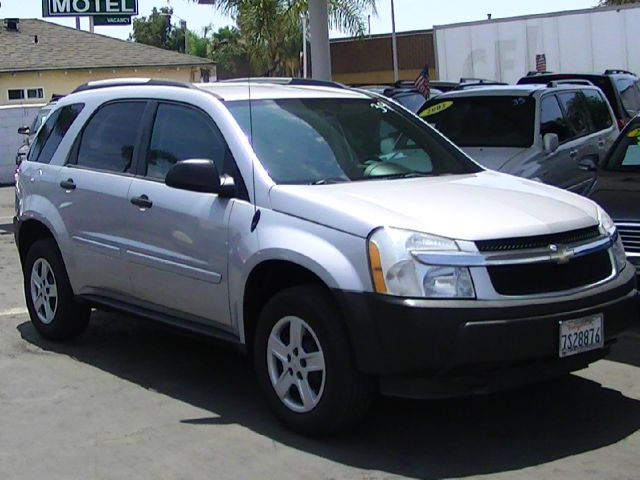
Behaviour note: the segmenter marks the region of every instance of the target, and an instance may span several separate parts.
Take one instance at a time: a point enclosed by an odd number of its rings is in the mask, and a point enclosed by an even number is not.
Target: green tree
[[[247,48],[238,28],[234,27],[222,27],[212,34],[212,38],[208,44],[208,58],[212,59],[218,67],[219,74],[233,75],[237,74],[240,65],[247,62]]]
[[[137,42],[169,50],[184,52],[185,40],[186,33],[176,26],[172,24],[173,9],[169,7],[162,7],[158,9],[154,7],[149,17],[134,18],[133,23],[133,30],[130,35],[129,39]]]
[[[308,0],[214,0],[214,6],[221,11],[234,17],[237,23],[239,35],[232,47],[225,45],[223,52],[218,54],[219,43],[211,45],[213,53],[210,57],[220,65],[219,57],[227,59],[230,51],[242,50],[250,61],[254,71],[262,75],[297,75],[299,71],[299,55],[302,48],[301,20],[308,10]],[[364,35],[366,26],[365,21],[367,12],[375,12],[375,0],[328,0],[331,27],[353,35]]]

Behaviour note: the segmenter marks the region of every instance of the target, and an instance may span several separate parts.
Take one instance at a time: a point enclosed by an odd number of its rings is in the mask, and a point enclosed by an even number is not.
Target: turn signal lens
[[[378,293],[387,293],[387,289],[384,278],[384,275],[381,262],[379,250],[377,246],[374,242],[370,241],[369,244],[369,256],[372,278],[375,290]]]

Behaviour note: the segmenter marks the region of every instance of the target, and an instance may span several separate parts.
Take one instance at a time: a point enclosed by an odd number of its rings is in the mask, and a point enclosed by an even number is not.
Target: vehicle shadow
[[[621,363],[625,363],[632,366],[640,367],[640,327],[636,327],[625,335],[620,338],[617,343],[613,346],[610,355],[606,358],[609,360]]]
[[[248,359],[200,340],[176,335],[152,324],[125,316],[94,311],[89,329],[83,337],[71,344],[56,344],[41,339],[28,321],[19,325],[18,329],[23,339],[45,350],[65,355],[141,386],[212,412],[203,418],[184,418],[181,423],[204,429],[211,425],[238,424],[290,447],[360,469],[369,469],[405,476],[433,479],[495,473],[537,465],[616,443],[640,429],[640,402],[593,382],[574,376],[510,392],[487,396],[435,401],[413,401],[397,399],[379,399],[362,426],[348,434],[328,439],[309,439],[289,433],[272,416],[261,396]]]
[[[13,235],[14,231],[14,227],[12,223],[7,223],[9,224],[0,224],[0,235]]]

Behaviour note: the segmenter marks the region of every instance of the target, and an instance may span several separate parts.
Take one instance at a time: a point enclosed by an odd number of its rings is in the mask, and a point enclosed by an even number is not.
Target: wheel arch
[[[333,301],[338,305],[329,283],[324,278],[326,274],[320,274],[301,264],[291,260],[277,259],[267,259],[255,265],[249,274],[244,288],[242,304],[242,335],[248,352],[252,352],[254,336],[259,316],[266,303],[277,293],[291,287],[303,285],[312,285],[324,290]]]
[[[37,241],[41,239],[48,238],[52,239],[59,246],[52,229],[43,222],[36,219],[28,219],[19,223],[16,234],[17,240],[17,245],[22,266],[24,266],[24,262],[27,254],[32,245]]]

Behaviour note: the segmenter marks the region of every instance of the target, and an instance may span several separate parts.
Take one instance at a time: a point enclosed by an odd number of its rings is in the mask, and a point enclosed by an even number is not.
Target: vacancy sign
[[[120,16],[125,16],[129,17],[138,15],[138,0],[43,0],[43,17],[107,16],[113,17]]]

